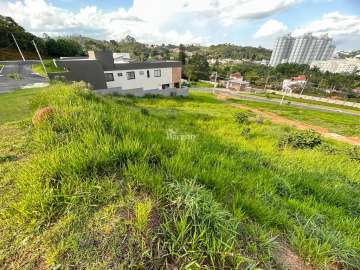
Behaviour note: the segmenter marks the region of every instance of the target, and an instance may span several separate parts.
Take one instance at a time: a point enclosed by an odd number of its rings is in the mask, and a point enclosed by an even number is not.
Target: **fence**
[[[265,91],[268,93],[274,93],[279,95],[283,95],[296,98],[307,100],[310,100],[322,102],[334,104],[347,106],[356,108],[360,108],[360,103],[345,101],[331,99],[327,98],[310,96],[306,95],[302,95],[293,93],[287,93],[280,91],[270,90]]]

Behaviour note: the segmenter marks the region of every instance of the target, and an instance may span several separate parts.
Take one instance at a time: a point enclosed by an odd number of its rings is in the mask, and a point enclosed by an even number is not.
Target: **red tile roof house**
[[[94,90],[100,93],[114,93],[124,95],[145,96],[143,95],[188,96],[188,88],[180,88],[181,76],[181,70],[182,66],[180,61],[166,61],[144,62],[127,62],[119,63],[114,61],[113,53],[109,51],[102,51],[100,52],[88,51],[89,57],[79,57],[58,59],[54,61],[58,67],[64,68],[64,72],[49,73],[49,79],[55,79],[59,76],[67,81],[84,81],[90,84]]]
[[[282,90],[291,94],[294,89],[303,87],[306,83],[307,80],[305,75],[298,75],[298,76],[283,80],[282,89]]]
[[[229,89],[237,91],[245,91],[249,85],[249,82],[243,80],[243,77],[242,77],[240,72],[236,72],[229,75],[230,80],[228,82],[227,80],[226,88]]]

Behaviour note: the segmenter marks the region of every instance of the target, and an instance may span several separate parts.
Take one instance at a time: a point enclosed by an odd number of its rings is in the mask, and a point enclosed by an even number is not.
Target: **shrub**
[[[150,114],[148,109],[144,108],[141,108],[141,113],[146,116],[148,116]]]
[[[318,148],[319,150],[324,152],[328,154],[332,154],[333,155],[338,154],[339,151],[336,148],[331,145],[327,143],[323,143],[318,146]]]
[[[256,118],[256,120],[255,120],[257,124],[263,124],[264,122],[264,117],[260,115],[259,114]]]
[[[288,146],[288,145],[294,148],[300,148],[302,149],[307,148],[311,148],[311,149],[321,144],[322,142],[320,135],[315,132],[312,130],[307,130],[305,131],[295,131],[287,134],[280,138],[278,145],[282,148]]]
[[[249,118],[247,114],[243,112],[237,112],[235,115],[235,121],[239,124],[248,124],[249,122]]]
[[[358,161],[360,161],[360,146],[354,146],[352,147],[347,150],[347,154],[350,158],[351,159]]]
[[[54,109],[51,107],[45,107],[40,109],[34,114],[34,115],[32,119],[32,123],[35,125],[39,124],[50,118],[54,115]]]
[[[249,127],[244,127],[241,132],[241,135],[246,138],[248,139],[250,136],[250,131],[251,131]]]
[[[22,78],[22,76],[18,73],[15,72],[8,74],[7,77],[15,80],[21,80]]]

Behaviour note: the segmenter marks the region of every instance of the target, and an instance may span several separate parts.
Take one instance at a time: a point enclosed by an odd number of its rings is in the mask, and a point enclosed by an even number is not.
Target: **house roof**
[[[118,70],[123,70],[142,69],[162,68],[179,67],[183,66],[182,65],[180,61],[156,61],[152,62],[141,62],[121,63],[115,63],[113,68],[108,68],[104,69],[105,71]]]
[[[305,81],[306,80],[306,76],[304,75],[299,75],[295,77],[290,78],[292,79],[290,80],[297,81]]]

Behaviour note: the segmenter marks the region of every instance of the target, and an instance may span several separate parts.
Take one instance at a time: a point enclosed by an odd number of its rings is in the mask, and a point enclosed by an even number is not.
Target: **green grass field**
[[[215,86],[211,83],[199,81],[195,81],[197,82],[191,82],[190,86],[193,87],[201,87],[208,88],[212,88]]]
[[[358,116],[349,115],[336,113],[324,112],[316,110],[312,110],[293,107],[289,106],[285,103],[281,106],[277,104],[265,103],[235,99],[232,99],[233,102],[246,105],[254,108],[263,109],[266,111],[270,111],[287,118],[301,121],[305,123],[316,125],[329,129],[329,131],[343,135],[352,136],[360,136],[360,117]]]
[[[47,72],[59,72],[64,70],[55,66],[52,59],[45,59],[44,62],[44,64],[46,68]],[[37,73],[42,76],[47,77],[47,75],[45,72],[41,63],[37,64],[33,64],[32,66],[32,70],[36,73]]]
[[[242,111],[205,93],[191,93],[190,97],[140,98],[109,96],[96,96],[79,84],[68,85],[56,84],[34,94],[27,112],[17,117],[24,121],[1,123],[0,130],[3,139],[0,144],[0,268],[9,269],[287,269],[290,261],[282,247],[318,269],[329,269],[331,265],[337,265],[339,269],[360,269],[360,163],[347,154],[350,146],[329,141],[313,149],[278,148],[279,137],[291,132],[290,128],[256,120],[256,115],[250,115],[250,123],[239,123],[234,116]],[[32,125],[29,119],[30,112],[49,105],[54,112],[37,125]],[[15,93],[8,98],[8,103],[16,102],[19,98]],[[336,148],[336,152],[329,153],[329,148]]]
[[[310,104],[319,105],[327,107],[343,109],[348,111],[352,111],[359,112],[360,110],[360,108],[358,108],[342,105],[335,104],[317,101],[297,98],[292,97],[284,96],[284,100],[287,101],[293,101],[297,102]],[[256,93],[258,94],[254,94],[257,96],[269,98],[281,99],[283,97],[280,95],[269,93]]]
[[[24,90],[20,90],[10,93],[0,94],[0,124],[7,122],[23,120],[31,116],[31,111],[29,107],[30,100],[39,89],[28,89]]]

